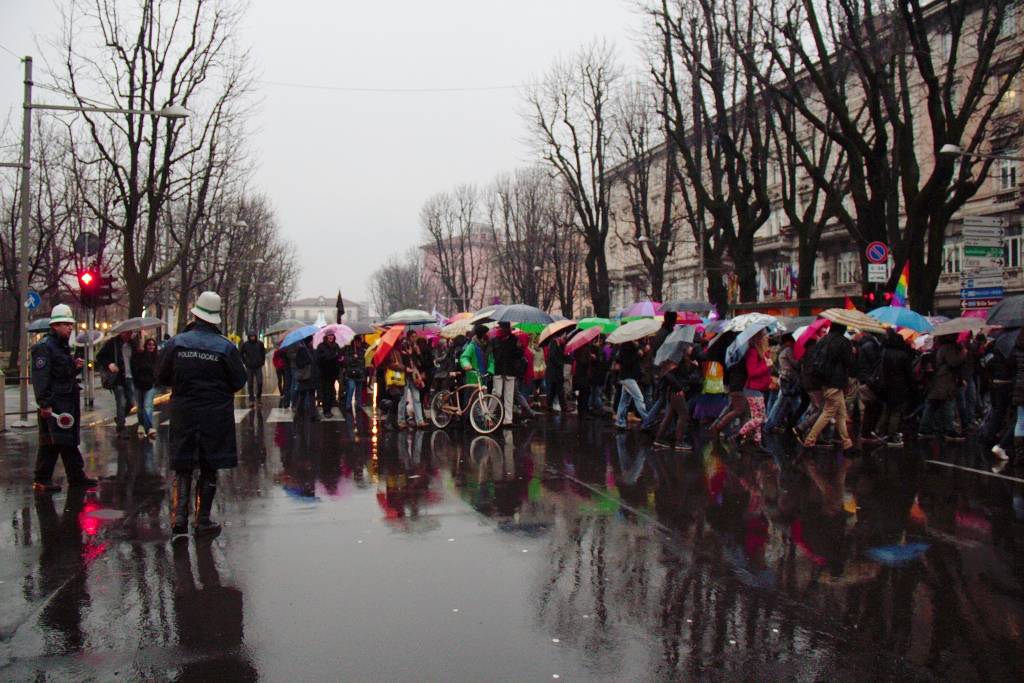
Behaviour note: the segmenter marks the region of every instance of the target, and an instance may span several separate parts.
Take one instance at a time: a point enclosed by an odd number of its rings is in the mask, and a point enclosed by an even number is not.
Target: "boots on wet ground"
[[[171,502],[172,512],[172,536],[180,536],[188,533],[188,519],[192,478],[190,473],[177,473],[173,482]]]
[[[195,536],[208,535],[214,535],[220,532],[221,528],[220,524],[212,521],[210,517],[214,498],[216,491],[216,473],[204,473],[200,475],[195,498],[195,519],[193,527]]]

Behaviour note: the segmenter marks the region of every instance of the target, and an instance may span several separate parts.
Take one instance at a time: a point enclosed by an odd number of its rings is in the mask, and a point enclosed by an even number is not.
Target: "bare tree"
[[[491,251],[488,247],[489,231],[479,220],[480,197],[475,185],[461,185],[451,193],[440,193],[427,200],[421,209],[420,220],[428,243],[425,267],[435,276],[449,299],[458,307],[470,308],[483,306],[489,283]]]
[[[411,249],[402,257],[392,256],[371,275],[370,288],[371,300],[379,316],[384,317],[398,310],[421,306],[422,268],[422,258],[418,249]]]
[[[538,151],[564,184],[576,216],[574,223],[586,246],[585,263],[590,297],[597,315],[608,315],[610,306],[610,288],[605,246],[609,229],[609,186],[607,172],[614,164],[611,160],[614,119],[611,102],[619,75],[612,48],[608,44],[596,43],[585,48],[569,61],[556,63],[540,85],[528,92],[529,120]]]
[[[73,126],[75,162],[80,165],[105,167],[117,201],[113,209],[94,203],[88,194],[82,195],[91,212],[120,237],[129,314],[141,314],[148,288],[171,272],[181,257],[182,244],[190,243],[204,217],[214,179],[238,148],[230,139],[238,137],[247,107],[242,106],[251,83],[244,66],[247,60],[232,41],[242,14],[237,4],[228,0],[143,0],[130,12],[114,0],[76,0],[65,14],[60,48],[63,55],[58,84],[84,105],[96,99],[115,102],[121,107],[156,111],[175,104],[192,110],[188,122],[151,115],[127,114],[83,114],[84,132]],[[170,208],[188,192],[195,207],[181,223],[175,225],[177,248],[159,260],[159,250],[167,246],[161,231],[168,229]]]
[[[581,287],[581,278],[584,274],[584,264],[587,247],[581,234],[576,225],[576,212],[575,205],[568,191],[562,188],[555,195],[554,200],[550,205],[551,236],[550,240],[551,266],[550,272],[544,273],[545,285],[550,287],[559,303],[561,314],[569,319],[575,317],[576,303]]]

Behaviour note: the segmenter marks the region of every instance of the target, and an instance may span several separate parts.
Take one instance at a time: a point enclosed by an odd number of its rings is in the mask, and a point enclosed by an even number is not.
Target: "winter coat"
[[[482,348],[478,340],[474,338],[463,349],[459,358],[460,366],[465,373],[465,384],[474,384],[478,383],[481,372],[494,373],[494,359],[487,350]]]
[[[336,378],[340,376],[341,368],[341,363],[340,359],[342,352],[341,347],[335,342],[330,342],[323,341],[315,350],[319,373],[322,378]]]
[[[158,383],[171,388],[170,411],[170,453],[172,469],[190,469],[198,465],[218,469],[236,467],[237,461],[234,415],[234,393],[246,385],[246,371],[237,347],[221,335],[218,327],[203,321],[194,321],[185,331],[171,339],[160,356],[156,375]]]
[[[823,389],[831,388],[845,390],[849,380],[850,374],[854,369],[855,365],[852,344],[844,335],[830,331],[825,337],[818,342],[816,353],[823,353],[827,354],[829,374],[821,379]]]
[[[778,354],[777,362],[780,384],[785,385],[799,383],[800,377],[800,366],[795,357],[794,349],[791,345],[782,347]]]
[[[891,405],[900,405],[905,403],[914,386],[913,369],[913,357],[912,352],[902,337],[894,334],[882,343],[881,364],[882,397]]]
[[[863,384],[874,385],[880,380],[879,373],[882,351],[882,346],[876,336],[866,333],[860,342],[856,359],[857,373],[857,379]]]
[[[155,380],[156,366],[158,361],[159,355],[157,351],[148,352],[141,350],[136,350],[131,357],[131,364],[133,384],[138,389],[143,392],[147,391],[153,388],[155,384]]]
[[[757,391],[767,391],[771,383],[771,374],[770,369],[764,358],[763,354],[757,349],[752,346],[748,349],[744,359],[744,363],[746,367],[747,377],[744,388]]]
[[[516,377],[520,374],[521,367],[522,351],[516,336],[510,333],[499,332],[497,336],[491,340],[490,347],[493,357],[495,375]]]
[[[247,340],[240,346],[240,351],[243,362],[246,368],[253,369],[257,369],[262,368],[265,363],[266,357],[266,350],[263,344],[257,340]]]
[[[616,358],[619,367],[618,374],[619,380],[631,379],[636,380],[640,378],[642,369],[641,364],[641,358],[638,345],[634,342],[627,342],[620,345]]]
[[[956,397],[961,368],[964,362],[964,354],[954,339],[941,344],[935,352],[935,370],[930,383],[927,394],[927,400],[951,400]]]
[[[806,345],[806,350],[800,362],[800,378],[802,389],[807,392],[822,390],[821,381],[812,371],[813,365],[813,359],[818,351],[818,343]]]
[[[564,349],[564,344],[560,344],[560,340],[554,340],[547,344],[546,363],[545,374],[548,379],[557,380],[564,376],[564,367],[566,359],[566,355]]]
[[[315,352],[307,342],[303,341],[294,345],[291,352],[291,359],[293,370],[293,375],[297,382],[298,390],[313,390],[318,388],[320,379],[319,366],[316,361]]]
[[[115,385],[124,385],[126,377],[126,360],[123,349],[124,342],[119,335],[108,340],[101,348],[96,357],[97,367],[104,369],[112,363],[119,367],[114,380]],[[137,350],[133,348],[132,353],[134,354]]]
[[[1018,336],[1014,347],[1014,351],[1011,363],[1012,363],[1014,371],[1013,398],[1013,404],[1016,406],[1024,405],[1024,329]]]
[[[68,341],[52,331],[31,349],[31,377],[36,403],[41,408],[52,408],[53,416],[45,420],[37,413],[40,445],[78,446],[79,442],[80,414],[80,389],[78,378],[80,370],[76,369]],[[55,415],[69,413],[75,418],[73,428],[63,429],[57,425]]]

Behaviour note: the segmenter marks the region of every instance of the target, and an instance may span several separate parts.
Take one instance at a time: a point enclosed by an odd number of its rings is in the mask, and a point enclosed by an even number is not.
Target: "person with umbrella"
[[[549,412],[562,412],[569,413],[569,406],[566,398],[565,385],[565,373],[564,368],[566,360],[565,347],[567,340],[566,334],[560,334],[549,341],[546,347],[545,370],[545,381],[547,385],[548,407]],[[555,410],[555,401],[558,401],[559,409]]]
[[[220,334],[221,297],[208,290],[200,295],[191,311],[193,319],[184,332],[171,339],[161,356],[157,371],[157,383],[171,388],[170,413],[170,457],[175,476],[172,492],[172,534],[181,535],[187,532],[193,472],[198,467],[199,477],[195,494],[195,517],[193,528],[195,535],[208,535],[218,533],[221,525],[211,520],[212,506],[217,487],[217,470],[238,466],[234,418],[234,394],[245,385],[246,371],[237,347]]]
[[[664,314],[661,326],[651,341],[649,358],[653,361],[664,342],[674,330],[678,317],[676,311],[669,311]],[[658,391],[653,404],[648,412],[648,416],[642,423],[641,428],[646,430],[652,428],[657,422],[666,403],[666,397]]]
[[[510,321],[500,321],[498,325],[498,331],[491,343],[491,349],[494,365],[494,381],[493,392],[502,400],[504,410],[503,427],[511,427],[513,423],[513,413],[515,393],[516,377],[525,370],[523,366],[525,359],[518,341],[512,333]]]
[[[687,344],[678,363],[670,360],[665,363],[659,389],[667,408],[658,428],[654,442],[655,446],[666,448],[670,446],[664,438],[675,421],[673,449],[677,451],[686,452],[692,451],[692,447],[687,444],[685,440],[689,419],[689,409],[685,393],[693,390],[701,384],[702,377],[699,368],[693,359],[693,347]]]
[[[355,337],[352,343],[343,349],[342,356],[342,372],[344,379],[344,395],[342,407],[342,413],[361,409],[363,401],[363,386],[366,376],[366,371],[364,358],[367,346],[361,335]]]
[[[778,353],[776,365],[778,370],[779,394],[772,407],[764,427],[768,431],[784,431],[785,427],[794,416],[800,404],[802,392],[800,382],[800,368],[795,356],[795,341],[792,334],[786,333],[780,339],[780,349]]]
[[[748,404],[749,418],[739,431],[739,438],[746,440],[752,440],[756,446],[760,448],[762,439],[761,428],[765,420],[765,395],[771,385],[771,371],[767,361],[769,352],[769,340],[767,331],[763,328],[754,335],[741,362],[745,365],[747,378],[744,387],[744,397]]]
[[[158,361],[158,356],[156,340],[152,338],[147,338],[144,343],[142,349],[133,353],[131,360],[134,393],[138,400],[138,418],[140,427],[145,430],[147,436],[151,439],[155,439],[157,434],[154,421],[155,374]]]
[[[625,430],[627,426],[627,414],[632,404],[642,420],[647,418],[648,414],[643,395],[637,381],[641,378],[643,356],[640,348],[635,341],[627,341],[619,346],[615,361],[618,371],[618,381],[622,389],[616,415],[616,427],[620,430]]]
[[[103,387],[108,389],[113,393],[115,400],[115,427],[117,435],[124,435],[125,420],[134,405],[131,360],[132,355],[137,349],[134,331],[123,331],[106,342],[97,354],[96,361],[100,368]]]
[[[894,329],[889,328],[882,343],[881,362],[881,390],[882,410],[875,433],[886,439],[889,447],[899,447],[903,445],[901,427],[907,402],[914,383],[912,368],[913,364],[913,354],[906,342]]]
[[[955,428],[956,412],[956,400],[960,378],[966,355],[957,343],[955,335],[944,335],[937,338],[938,347],[934,353],[934,371],[928,386],[925,406],[919,428],[919,437],[938,436],[956,440],[962,439],[962,433]]]
[[[315,351],[312,347],[312,333],[289,347],[293,381],[295,385],[294,401],[295,415],[295,420],[309,420],[316,422],[320,420],[316,407],[315,394],[319,386],[319,369]]]
[[[266,358],[266,350],[255,331],[250,331],[246,340],[240,347],[241,356],[247,371],[247,377],[248,397],[250,402],[255,403],[261,400],[263,385],[263,369]]]
[[[813,448],[820,434],[834,418],[843,451],[847,452],[853,450],[853,444],[848,431],[846,403],[844,393],[849,381],[850,372],[855,369],[852,344],[846,337],[846,325],[832,321],[828,333],[816,346],[812,371],[815,371],[823,388],[823,407],[820,414],[802,442],[805,448]],[[824,372],[818,372],[815,368],[824,368]]]
[[[319,391],[320,402],[325,419],[331,417],[333,408],[338,401],[338,395],[336,385],[341,375],[341,359],[342,351],[333,333],[328,332],[324,336],[323,340],[315,350],[320,380]],[[342,421],[344,421],[344,411],[342,411]]]
[[[93,486],[98,482],[84,473],[84,460],[79,449],[80,427],[80,387],[77,377],[85,362],[72,356],[68,340],[76,325],[70,307],[60,303],[52,309],[49,321],[50,332],[31,349],[31,379],[38,410],[37,414],[39,437],[36,464],[33,479],[33,490],[38,493],[51,493],[60,491],[60,487],[51,481],[57,460],[62,459],[68,486]]]

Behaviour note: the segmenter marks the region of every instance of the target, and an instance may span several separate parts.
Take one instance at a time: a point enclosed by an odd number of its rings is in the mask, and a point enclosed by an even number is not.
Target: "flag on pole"
[[[856,306],[850,297],[846,295],[844,305],[844,309],[849,310],[856,310]]]
[[[894,291],[892,305],[902,307],[907,306],[909,295],[909,260],[904,263],[903,269],[898,280]]]
[[[344,301],[339,288],[336,303],[336,307],[337,313],[336,322],[341,325],[342,321],[345,312]]]

